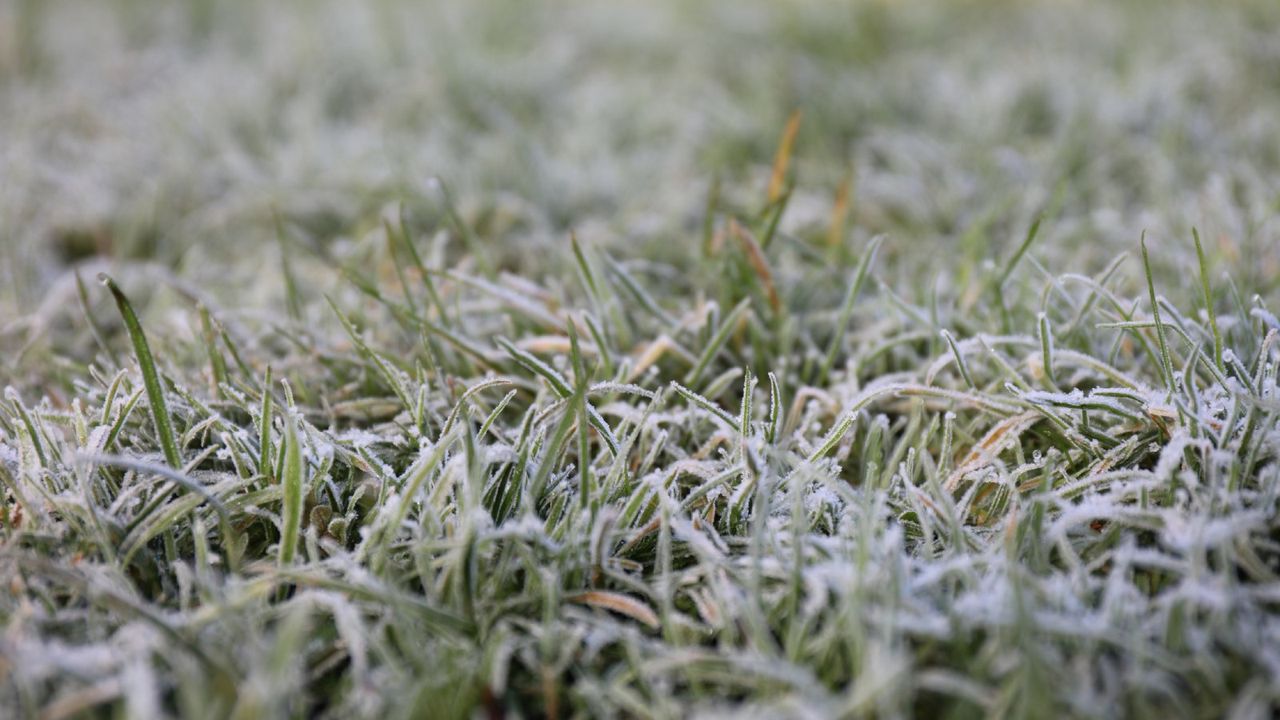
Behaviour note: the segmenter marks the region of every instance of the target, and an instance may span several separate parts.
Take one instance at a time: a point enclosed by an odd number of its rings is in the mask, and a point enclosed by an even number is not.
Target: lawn
[[[12,0],[0,4],[0,702],[0,717],[663,718],[1274,717],[1280,704],[1280,2],[673,0],[150,2],[139,0]]]

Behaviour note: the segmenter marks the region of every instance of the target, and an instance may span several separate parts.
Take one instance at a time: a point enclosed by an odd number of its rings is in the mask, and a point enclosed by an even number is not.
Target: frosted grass
[[[0,8],[0,497],[0,714],[23,716],[636,717],[1268,717],[1280,706],[1280,443],[1277,202],[1280,87],[1273,78],[1280,16],[1272,4],[975,3],[929,8],[887,3],[404,3],[213,4],[144,13],[135,3],[14,3]],[[142,365],[111,294],[82,281],[107,271],[137,311],[149,348]],[[794,148],[783,127],[801,109]]]

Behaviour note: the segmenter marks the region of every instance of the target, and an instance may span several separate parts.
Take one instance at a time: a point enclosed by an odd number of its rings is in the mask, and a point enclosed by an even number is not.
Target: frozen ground
[[[0,1],[0,386],[0,715],[357,716],[1270,717],[1280,708],[1280,320],[1280,5],[1266,0],[1221,3],[962,0],[954,3],[776,1],[244,3]],[[124,320],[136,309],[153,359]]]

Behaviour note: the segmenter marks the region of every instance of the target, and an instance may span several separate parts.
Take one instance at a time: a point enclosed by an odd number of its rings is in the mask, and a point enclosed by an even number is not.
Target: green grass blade
[[[688,372],[683,380],[684,384],[695,388],[703,373],[719,351],[737,327],[741,318],[750,306],[750,298],[744,298],[725,316],[720,325],[701,353],[694,367]]]
[[[279,567],[287,567],[293,564],[300,533],[303,511],[303,500],[305,489],[305,471],[302,459],[296,419],[289,415],[285,422],[285,450],[283,472],[281,478],[283,492],[281,533],[278,563]]]
[[[1140,242],[1149,299],[1156,332],[1161,362],[1160,367],[1163,380],[1170,396],[1174,393],[1174,374],[1173,365],[1167,344],[1164,325],[1161,321],[1159,306],[1155,292],[1153,276],[1144,232]]]
[[[112,294],[126,327],[135,351],[135,355],[140,367],[156,434],[167,462],[172,469],[181,471],[182,462],[176,441],[159,373],[143,329],[129,300],[112,279],[104,273],[98,277]]]
[[[1198,231],[1194,226],[1192,232],[1197,255],[1201,285],[1206,314],[1210,325],[1214,346],[1214,362],[1220,372],[1225,373],[1226,369],[1223,359],[1223,339],[1219,329],[1209,277],[1209,268]]]
[[[877,236],[870,241],[864,250],[847,289],[836,323],[833,335],[824,358],[817,380],[818,385],[827,380],[840,352],[857,299],[858,294],[868,275],[884,238],[883,236]]]

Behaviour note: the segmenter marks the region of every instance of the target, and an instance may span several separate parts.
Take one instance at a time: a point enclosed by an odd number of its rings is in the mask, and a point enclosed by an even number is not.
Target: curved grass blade
[[[1174,377],[1173,364],[1168,349],[1164,327],[1160,315],[1159,307],[1154,288],[1154,281],[1151,269],[1148,250],[1144,233],[1140,242],[1143,262],[1151,307],[1160,353],[1162,377],[1171,396],[1174,391]]]
[[[159,375],[147,340],[142,327],[130,302],[113,280],[105,273],[99,275],[99,279],[113,295],[130,337],[142,373],[155,430],[166,460],[170,467],[176,470],[181,470],[182,464],[172,427],[169,413]]]
[[[818,385],[824,383],[833,367],[848,326],[858,294],[883,241],[884,236],[877,236],[870,241],[855,271],[844,300],[830,344],[817,380]]]
[[[556,394],[562,399],[571,399],[574,393],[567,380],[556,370],[532,354],[518,348],[504,338],[499,338],[495,341],[506,350],[521,367],[546,379]],[[611,428],[591,405],[587,403],[586,410],[591,425],[601,433],[612,454],[616,454],[618,450],[618,443]]]
[[[792,112],[785,126],[774,160],[767,192],[767,201],[771,203],[777,200],[782,194],[796,138],[802,117],[802,112],[798,109]]]
[[[1223,359],[1223,340],[1220,332],[1214,307],[1208,272],[1208,266],[1198,230],[1193,227],[1192,232],[1198,260],[1203,297],[1205,304],[1205,308],[1214,342],[1214,360],[1219,372],[1225,373],[1226,369]]]
[[[741,432],[741,427],[738,419],[734,418],[710,400],[703,396],[674,381],[670,384],[676,392],[688,401],[702,409],[721,421],[736,432]]]
[[[750,298],[743,298],[725,317],[716,331],[703,350],[696,364],[688,373],[684,379],[684,384],[695,387],[703,373],[737,326],[740,319],[750,305]]]

